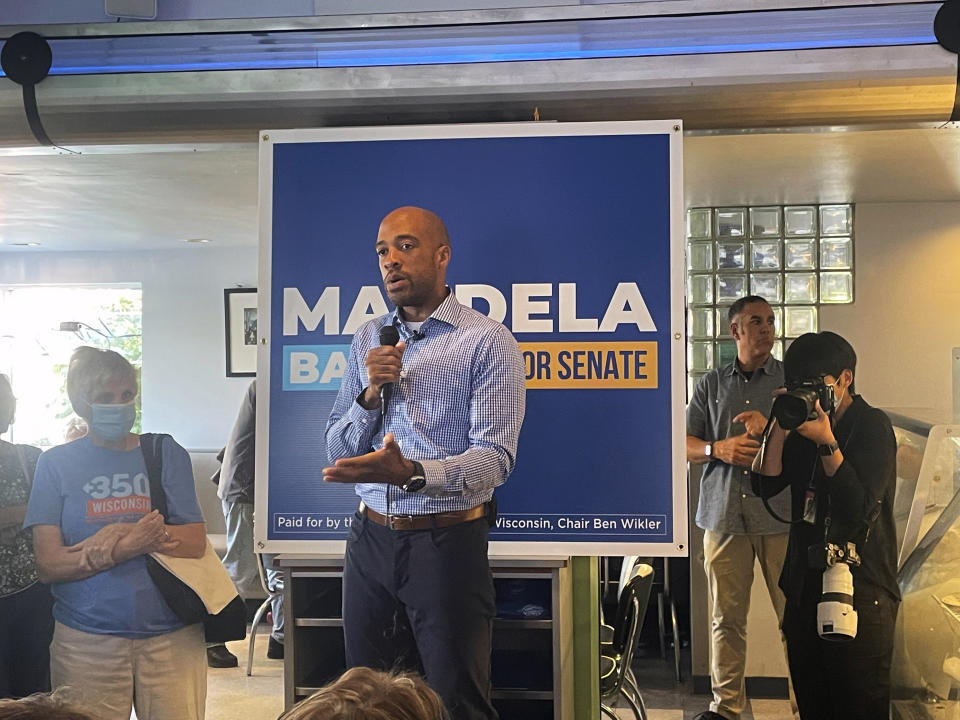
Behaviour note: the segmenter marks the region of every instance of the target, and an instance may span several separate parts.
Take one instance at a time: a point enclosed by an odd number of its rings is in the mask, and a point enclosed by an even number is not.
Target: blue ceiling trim
[[[770,11],[704,15],[645,17],[460,26],[379,28],[367,30],[294,31],[259,33],[93,37],[50,40],[54,60],[50,75],[82,75],[97,74],[425,65],[720,54],[753,52],[936,44],[932,22],[941,2],[913,4]]]

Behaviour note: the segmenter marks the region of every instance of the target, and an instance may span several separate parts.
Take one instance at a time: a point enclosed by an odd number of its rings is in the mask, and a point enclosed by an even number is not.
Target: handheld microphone
[[[396,346],[400,339],[399,332],[395,326],[391,325],[385,325],[379,329],[379,338],[381,346]],[[394,387],[393,383],[386,383],[380,388],[381,410],[381,417],[386,418],[387,409]]]

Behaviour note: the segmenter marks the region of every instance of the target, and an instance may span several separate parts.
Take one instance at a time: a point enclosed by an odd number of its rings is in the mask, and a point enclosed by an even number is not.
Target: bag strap
[[[142,433],[140,437],[140,448],[145,462],[149,484],[151,503],[152,507],[158,510],[166,521],[168,518],[168,513],[166,497],[162,482],[162,446],[164,438],[169,436],[164,434],[152,433]]]

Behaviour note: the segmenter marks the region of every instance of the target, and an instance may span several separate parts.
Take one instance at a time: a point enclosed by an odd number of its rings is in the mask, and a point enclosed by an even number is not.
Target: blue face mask
[[[135,421],[136,414],[135,401],[124,404],[91,404],[92,414],[90,430],[105,440],[114,441],[122,440],[130,431]]]

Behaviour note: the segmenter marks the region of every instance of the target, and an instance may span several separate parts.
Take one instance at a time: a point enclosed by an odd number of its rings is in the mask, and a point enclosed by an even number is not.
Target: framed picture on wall
[[[255,376],[258,338],[257,331],[257,288],[233,288],[224,290],[226,367],[226,375],[230,377]]]

